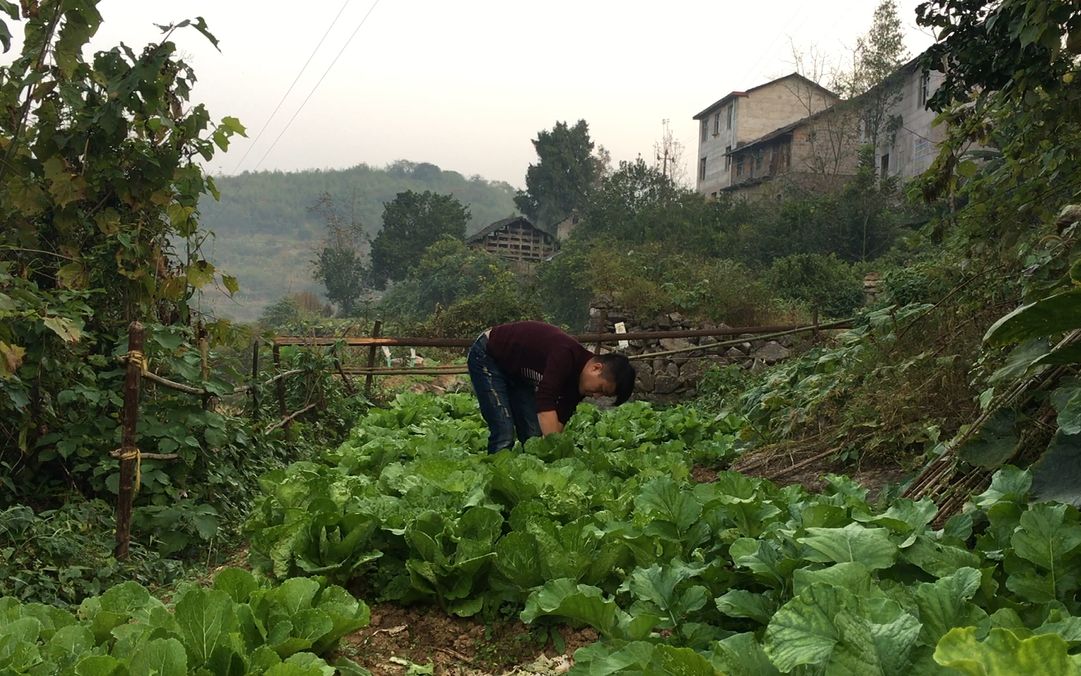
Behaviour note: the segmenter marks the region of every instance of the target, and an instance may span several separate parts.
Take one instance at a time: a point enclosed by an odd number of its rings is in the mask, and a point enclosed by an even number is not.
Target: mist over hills
[[[202,226],[216,234],[204,244],[204,254],[219,270],[238,277],[240,290],[233,299],[211,289],[204,295],[201,308],[238,321],[254,321],[266,305],[294,292],[312,291],[322,295],[322,287],[312,279],[310,260],[326,234],[324,219],[310,210],[324,193],[331,194],[336,208],[342,215],[360,222],[366,234],[373,238],[380,228],[384,202],[392,201],[397,193],[409,190],[451,194],[470,209],[469,234],[517,212],[513,203],[514,187],[504,182],[488,181],[479,176],[470,177],[426,163],[399,161],[381,169],[362,164],[343,170],[311,170],[296,172],[259,172],[214,178],[222,196],[220,202],[206,195],[200,203]]]

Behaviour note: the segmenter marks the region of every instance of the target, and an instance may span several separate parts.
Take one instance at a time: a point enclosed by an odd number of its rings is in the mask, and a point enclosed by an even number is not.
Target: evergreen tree
[[[452,196],[438,194],[427,191],[421,193],[406,191],[397,194],[394,200],[384,205],[383,228],[372,242],[371,253],[371,280],[379,288],[385,288],[387,281],[399,281],[405,278],[410,270],[420,259],[424,251],[433,243],[446,236],[463,239],[470,216],[469,209]]]
[[[524,215],[538,225],[547,226],[558,222],[575,210],[584,206],[586,197],[597,181],[602,171],[602,161],[593,156],[594,144],[589,135],[588,125],[585,120],[580,120],[572,127],[563,122],[557,122],[551,130],[542,130],[533,142],[540,162],[529,166],[526,176],[526,190],[517,192],[514,203]]]

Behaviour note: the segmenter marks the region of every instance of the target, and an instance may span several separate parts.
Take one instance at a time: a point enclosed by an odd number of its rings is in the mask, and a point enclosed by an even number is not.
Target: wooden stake
[[[259,373],[259,339],[257,338],[252,341],[252,363],[251,372],[250,391],[252,403],[252,421],[258,420],[259,414],[259,401],[258,386],[257,382]]]
[[[342,365],[341,361],[338,356],[336,346],[333,346],[331,350],[333,357],[333,361],[336,371],[342,379],[343,384],[348,394],[352,397],[356,392],[350,379],[344,371]]]
[[[120,450],[120,469],[117,508],[116,545],[115,554],[116,560],[126,560],[129,554],[132,508],[134,492],[133,481],[136,472],[138,457],[136,430],[137,425],[141,374],[145,363],[143,355],[144,339],[144,330],[142,324],[136,321],[129,325],[129,356],[127,361],[124,391],[124,406],[122,416],[122,442]]]
[[[369,370],[373,369],[375,364],[377,346],[373,345],[369,347],[367,366]],[[365,382],[365,397],[370,400],[373,381],[373,376],[370,372],[366,377]],[[373,328],[372,337],[377,338],[381,336],[382,320],[376,320]]]
[[[279,407],[279,417],[285,418],[288,412],[286,408],[285,395],[285,386],[284,379],[278,379],[276,383],[276,390]],[[280,371],[281,367],[281,363],[280,346],[274,345],[272,349],[272,356],[276,371]]]

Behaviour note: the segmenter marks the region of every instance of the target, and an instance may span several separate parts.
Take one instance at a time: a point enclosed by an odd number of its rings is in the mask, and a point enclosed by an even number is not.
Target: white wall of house
[[[900,116],[900,126],[895,133],[881,140],[875,154],[875,165],[881,173],[885,168],[887,175],[907,180],[924,172],[929,168],[937,153],[937,145],[945,136],[945,125],[933,126],[936,113],[926,108],[926,102],[941,84],[944,74],[934,71],[925,73],[917,66],[906,71],[897,100],[890,108],[889,117]]]

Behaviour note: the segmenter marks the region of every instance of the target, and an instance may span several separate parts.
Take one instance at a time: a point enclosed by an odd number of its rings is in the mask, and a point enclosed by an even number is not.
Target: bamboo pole
[[[369,349],[367,364],[367,368],[370,370],[374,368],[376,353],[376,344],[372,343]],[[370,372],[366,377],[365,382],[365,397],[370,400],[373,381],[373,376]],[[382,320],[376,320],[373,329],[373,340],[378,340],[381,334],[382,326]]]
[[[122,439],[120,451],[120,468],[117,503],[117,516],[115,556],[117,560],[126,560],[129,555],[134,488],[133,483],[139,469],[139,455],[136,434],[141,376],[146,362],[143,355],[144,339],[144,327],[137,320],[129,325],[128,355],[124,388],[124,406],[122,414]]]
[[[589,333],[572,336],[582,344],[598,342],[607,343],[615,343],[621,340],[651,340],[663,338],[683,338],[728,336],[748,334],[771,334],[781,332],[796,332],[812,330],[812,325],[788,325],[737,327],[706,329],[630,332],[621,334],[613,333]],[[456,347],[470,347],[475,339],[455,339],[420,337],[382,337],[373,330],[372,337],[349,337],[342,339],[332,337],[278,336],[274,338],[275,345],[329,346],[341,339],[346,346],[357,347],[369,346]],[[851,328],[853,324],[851,319],[819,324],[818,329],[836,329]]]

